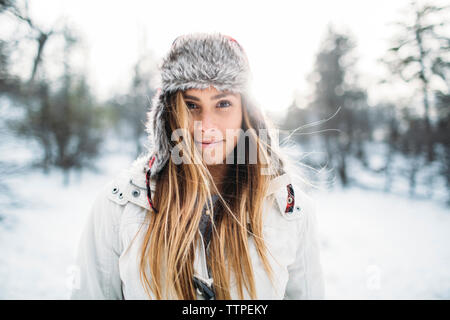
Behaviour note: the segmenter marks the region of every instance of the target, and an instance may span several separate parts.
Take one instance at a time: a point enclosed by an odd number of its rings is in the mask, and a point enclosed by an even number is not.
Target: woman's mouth
[[[194,141],[198,144],[202,146],[202,148],[212,147],[217,145],[222,142],[224,141],[222,140],[218,141]]]

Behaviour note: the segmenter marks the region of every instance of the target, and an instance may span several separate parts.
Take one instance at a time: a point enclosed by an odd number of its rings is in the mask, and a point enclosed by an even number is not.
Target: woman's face
[[[193,137],[195,145],[202,155],[205,162],[209,165],[213,164],[226,163],[226,157],[235,147],[238,141],[239,134],[242,124],[242,112],[241,97],[239,93],[234,93],[227,91],[219,91],[211,85],[208,89],[190,89],[183,92],[183,96],[187,106],[192,116],[192,120],[189,126],[189,130]]]

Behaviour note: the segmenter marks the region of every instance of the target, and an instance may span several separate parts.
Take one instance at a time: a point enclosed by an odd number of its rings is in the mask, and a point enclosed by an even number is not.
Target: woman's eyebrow
[[[237,96],[237,93],[227,92],[223,93],[221,93],[216,95],[210,98],[212,99],[209,100],[216,100],[230,95]]]
[[[235,96],[238,94],[234,93],[221,93],[211,97],[210,100],[216,100],[226,96],[231,95]],[[194,96],[189,95],[185,94],[182,96],[186,99],[190,99],[196,101],[201,101],[200,99]]]

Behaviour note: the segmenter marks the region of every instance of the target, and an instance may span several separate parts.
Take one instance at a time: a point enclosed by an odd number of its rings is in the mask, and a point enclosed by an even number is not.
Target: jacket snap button
[[[296,206],[296,210],[299,211],[302,209],[298,206]]]
[[[116,194],[118,191],[119,190],[118,187],[114,187],[112,191],[113,194]]]
[[[288,197],[288,202],[289,204],[292,203],[293,200],[292,197]]]
[[[140,195],[140,191],[138,190],[134,190],[133,189],[132,194],[134,197],[138,197]]]
[[[123,193],[120,193],[119,196],[120,199],[124,198],[123,197]]]

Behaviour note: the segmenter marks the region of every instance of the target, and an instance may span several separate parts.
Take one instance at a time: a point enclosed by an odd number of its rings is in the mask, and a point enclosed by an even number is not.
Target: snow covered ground
[[[423,200],[416,200],[379,192],[356,189],[343,191],[323,192],[316,195],[322,252],[323,265],[326,276],[327,298],[332,299],[450,299],[450,211],[442,205]]]
[[[77,245],[85,220],[96,195],[96,191],[119,171],[129,165],[132,160],[126,153],[110,155],[102,161],[102,173],[83,172],[81,176],[71,176],[72,181],[68,187],[64,187],[62,174],[54,172],[47,176],[40,172],[36,172],[11,179],[9,185],[16,195],[27,201],[26,207],[18,209],[11,209],[6,211],[6,217],[0,223],[0,299],[66,299],[68,295],[69,282],[73,273],[72,265]],[[1,210],[4,215],[6,210]]]
[[[436,201],[411,199],[403,196],[353,188],[346,190],[335,189],[331,191],[316,191],[313,195],[317,202],[322,262],[326,279],[326,295],[328,299],[450,299],[450,210]],[[0,299],[67,299],[69,292],[69,284],[72,272],[72,264],[79,236],[97,190],[119,171],[129,165],[133,159],[123,153],[108,154],[101,160],[103,172],[98,174],[86,172],[72,180],[68,187],[64,187],[62,175],[54,171],[48,177],[39,172],[30,173],[10,180],[11,189],[19,196],[29,201],[25,208],[2,210],[6,217],[0,224]]]

